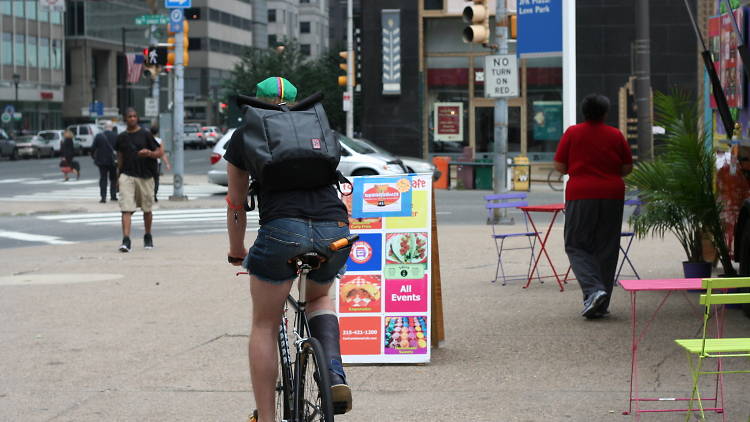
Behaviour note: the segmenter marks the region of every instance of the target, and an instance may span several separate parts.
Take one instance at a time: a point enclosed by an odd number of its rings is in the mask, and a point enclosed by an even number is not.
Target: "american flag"
[[[126,53],[127,67],[127,83],[137,83],[140,79],[143,70],[144,58],[143,54],[137,53]]]

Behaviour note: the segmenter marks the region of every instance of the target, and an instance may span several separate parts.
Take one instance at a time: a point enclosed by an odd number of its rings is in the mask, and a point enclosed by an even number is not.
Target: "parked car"
[[[207,147],[207,142],[202,138],[201,133],[201,125],[189,123],[184,125],[184,134],[183,143],[185,148],[203,149]]]
[[[401,156],[396,157],[384,149],[373,142],[362,138],[353,139],[357,142],[363,143],[383,155],[392,157],[392,159],[399,158],[409,173],[429,173],[433,174],[433,180],[438,180],[441,174],[434,164],[426,160],[417,157]]]
[[[62,141],[64,137],[64,130],[41,130],[37,135],[42,138],[49,142],[53,149],[55,155],[60,155],[60,150]],[[82,149],[81,144],[79,139],[74,138],[74,144],[76,155],[82,155]]]
[[[363,142],[353,140],[341,134],[336,133],[342,148],[342,154],[338,169],[346,176],[382,175],[399,174],[408,172],[398,159],[390,155],[381,154]],[[215,145],[210,158],[211,166],[208,172],[208,179],[210,183],[227,186],[227,163],[223,157],[227,143],[236,129],[229,129]]]
[[[54,148],[49,141],[37,135],[26,135],[17,138],[16,143],[17,155],[20,157],[32,157],[36,158],[49,157],[54,157]]]
[[[210,146],[214,146],[220,138],[221,138],[222,134],[219,128],[215,126],[206,126],[202,128],[202,136],[203,140],[207,142]]]
[[[0,157],[8,157],[12,160],[15,160],[17,157],[17,150],[15,141],[9,137],[5,130],[0,129]]]
[[[68,126],[66,130],[70,130],[73,134],[79,141],[81,146],[86,153],[91,149],[95,135],[103,131],[101,128],[95,124],[91,123],[92,124],[77,124]]]

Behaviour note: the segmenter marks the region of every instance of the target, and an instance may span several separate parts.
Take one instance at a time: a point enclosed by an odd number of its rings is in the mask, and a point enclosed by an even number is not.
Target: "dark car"
[[[4,129],[0,129],[0,157],[8,157],[12,160],[16,160],[18,153],[15,141],[8,136]]]

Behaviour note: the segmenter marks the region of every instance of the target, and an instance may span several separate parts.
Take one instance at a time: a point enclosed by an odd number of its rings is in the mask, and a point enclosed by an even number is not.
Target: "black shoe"
[[[101,198],[99,202],[100,203],[106,203],[106,199],[105,198]]]
[[[588,318],[599,312],[601,306],[605,301],[607,297],[607,293],[602,290],[597,290],[586,298],[584,302],[584,307],[581,313],[582,316]]]
[[[147,249],[152,249],[154,248],[152,236],[150,233],[146,233],[144,236],[144,248]]]
[[[589,316],[585,317],[590,320],[596,319],[600,319],[608,317],[611,313],[607,310],[600,310],[593,313]]]
[[[118,200],[116,196],[111,196],[113,197],[110,197],[111,202],[112,201],[116,201]]]
[[[120,247],[119,246],[119,251],[125,253],[129,252],[131,249],[131,242],[129,237],[125,236],[122,241],[122,243]]]
[[[158,199],[155,195],[154,200],[156,202],[158,202]]]
[[[344,414],[348,412],[352,409],[352,397],[351,390],[347,383],[343,368],[341,362],[335,359],[332,359],[329,364],[330,366],[329,370],[330,378],[332,403],[334,408],[334,414]]]

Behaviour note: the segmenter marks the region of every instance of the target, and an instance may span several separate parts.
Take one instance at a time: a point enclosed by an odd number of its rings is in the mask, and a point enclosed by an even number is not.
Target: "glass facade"
[[[5,31],[2,35],[2,64],[7,65],[13,65],[13,34]]]
[[[15,44],[14,55],[15,59],[14,63],[17,65],[25,65],[26,61],[25,58],[25,36],[21,34],[15,34]]]
[[[38,67],[37,54],[37,38],[33,36],[27,36],[27,57],[28,65],[32,67]]]

